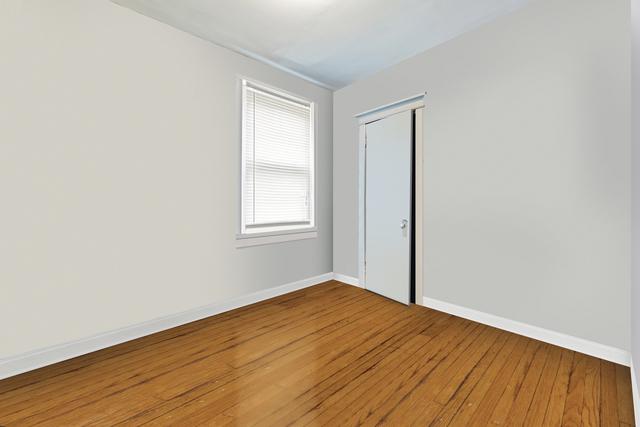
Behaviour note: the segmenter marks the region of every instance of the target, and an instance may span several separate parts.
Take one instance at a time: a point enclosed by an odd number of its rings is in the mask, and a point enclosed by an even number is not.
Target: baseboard
[[[631,356],[630,364],[630,368],[632,388],[633,405],[634,409],[635,424],[640,426],[640,394],[638,388],[637,378],[635,372],[633,359]]]
[[[335,280],[357,287],[361,287],[357,278],[337,273],[328,273],[235,298],[221,303],[216,303],[100,334],[91,337],[22,354],[0,360],[0,379],[6,378],[138,338],[238,308],[331,280]],[[623,350],[534,326],[486,313],[431,298],[423,297],[424,306],[515,333],[627,366],[632,364],[629,353]],[[635,414],[640,418],[640,398],[634,370],[631,366],[634,406],[637,410]]]
[[[104,333],[83,339],[22,354],[0,360],[0,379],[6,378],[52,364],[92,352],[188,323],[238,308],[311,286],[334,279],[333,272],[282,285],[235,298],[221,303],[215,303],[172,315],[159,318],[142,323]]]
[[[630,353],[624,350],[561,333],[505,318],[431,298],[423,297],[424,306],[440,311],[521,335],[565,348],[626,366],[630,365]]]
[[[343,275],[345,274],[334,273],[333,275],[333,279],[340,282],[354,286],[362,288],[362,287],[359,283],[359,279],[351,276]]]

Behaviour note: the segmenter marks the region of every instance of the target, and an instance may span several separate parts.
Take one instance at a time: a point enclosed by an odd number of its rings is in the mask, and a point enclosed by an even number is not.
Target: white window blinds
[[[242,199],[242,232],[246,233],[306,228],[313,227],[313,188],[314,184],[313,155],[314,151],[313,104],[243,81],[242,164],[243,168]]]

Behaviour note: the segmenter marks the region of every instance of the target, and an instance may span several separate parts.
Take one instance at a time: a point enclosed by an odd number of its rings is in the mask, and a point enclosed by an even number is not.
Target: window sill
[[[306,230],[300,230],[291,232],[278,232],[247,234],[237,235],[236,240],[236,248],[241,248],[255,246],[274,244],[292,241],[310,239],[317,237],[317,231],[314,229],[310,229]]]

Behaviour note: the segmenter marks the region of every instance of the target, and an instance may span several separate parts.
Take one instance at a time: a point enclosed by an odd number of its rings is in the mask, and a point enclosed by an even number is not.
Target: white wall
[[[334,272],[357,277],[357,125],[353,114],[426,91],[424,172],[424,292],[425,296],[624,349],[629,350],[630,217],[629,4],[627,0],[535,0],[518,11],[417,56],[394,67],[334,93]]]
[[[104,0],[7,0],[0,2],[0,323],[0,358],[80,338],[332,271],[332,199],[331,92],[216,46]],[[310,98],[318,104],[318,239],[242,249],[235,249],[239,168],[238,101],[235,78],[238,73]]]

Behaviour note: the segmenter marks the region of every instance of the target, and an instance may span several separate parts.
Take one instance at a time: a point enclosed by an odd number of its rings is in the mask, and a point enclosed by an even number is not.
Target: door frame
[[[356,115],[359,125],[358,162],[358,273],[359,285],[366,289],[365,261],[366,257],[365,249],[366,223],[365,201],[366,191],[366,133],[365,126],[370,123],[407,110],[416,110],[415,117],[415,144],[413,154],[415,168],[413,172],[415,179],[414,197],[415,209],[412,227],[415,237],[415,246],[413,254],[415,262],[414,274],[415,292],[415,304],[423,306],[423,157],[423,141],[424,99],[427,93],[423,93],[375,108]]]

